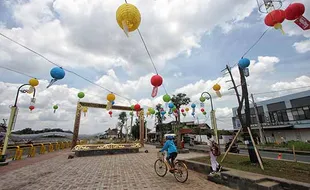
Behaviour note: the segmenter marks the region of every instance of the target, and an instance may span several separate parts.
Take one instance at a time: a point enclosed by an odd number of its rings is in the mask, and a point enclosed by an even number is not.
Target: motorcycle
[[[234,143],[231,148],[229,152],[234,153],[238,153],[239,154],[240,153],[240,149],[239,149],[237,144],[235,143]],[[227,144],[226,142],[225,149],[225,153],[229,147],[231,143],[232,142],[228,142]]]

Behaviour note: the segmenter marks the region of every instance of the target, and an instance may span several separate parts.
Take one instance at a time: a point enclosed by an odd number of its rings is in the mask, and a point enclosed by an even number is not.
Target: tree
[[[177,132],[178,130],[177,139],[177,143],[178,147],[181,147],[181,135],[179,134],[180,122],[180,107],[183,105],[188,105],[190,102],[191,101],[189,97],[184,93],[178,93],[177,95],[173,95],[173,98],[172,96],[171,101],[175,106],[177,110],[178,118],[176,115],[175,119],[176,118],[177,125],[178,127]]]
[[[118,119],[120,122],[119,121],[118,125],[120,128],[120,132],[119,130],[120,136],[121,140],[123,138],[123,134],[122,130],[123,132],[123,128],[127,120],[127,116],[126,112],[121,112],[119,115]]]
[[[140,135],[140,122],[138,118],[137,120],[136,118],[135,123],[132,127],[131,129],[131,133],[134,139],[139,139]],[[145,119],[144,123],[145,131],[148,130],[147,127],[147,122]]]
[[[161,127],[163,119],[161,114],[162,104],[158,103],[160,104],[157,104],[155,108],[157,112],[156,111],[155,116],[157,120],[157,124],[155,124],[159,127],[160,135],[160,142],[162,146],[163,144],[163,136],[164,136],[163,132],[163,128]]]

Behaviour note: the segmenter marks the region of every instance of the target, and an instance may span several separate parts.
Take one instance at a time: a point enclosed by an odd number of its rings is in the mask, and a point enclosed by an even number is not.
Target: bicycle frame
[[[168,168],[169,171],[171,168],[171,166],[165,157],[165,153],[163,152],[159,152],[160,155],[157,157],[162,160]],[[174,160],[174,164],[175,164],[177,160]]]

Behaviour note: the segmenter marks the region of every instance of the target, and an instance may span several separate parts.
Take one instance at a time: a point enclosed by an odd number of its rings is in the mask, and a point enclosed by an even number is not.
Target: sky
[[[29,127],[34,129],[53,128],[62,128],[68,130],[73,130],[76,106],[78,100],[77,93],[81,91],[86,95],[81,101],[100,103],[107,103],[106,97],[111,91],[122,96],[116,96],[115,104],[126,106],[138,103],[145,109],[153,107],[158,103],[163,103],[162,96],[166,93],[163,87],[159,87],[158,95],[154,98],[151,97],[152,86],[150,80],[155,73],[154,69],[137,31],[130,32],[128,38],[116,22],[116,9],[125,2],[123,0],[1,0],[0,5],[0,32],[5,35],[38,52],[59,65],[84,77],[96,84],[108,89],[107,91],[66,71],[65,78],[46,88],[51,78],[50,71],[55,66],[33,53],[0,36],[0,66],[9,68],[39,79],[40,83],[37,88],[35,109],[30,113],[29,109],[31,94],[20,94],[18,101],[19,111],[14,131]],[[201,114],[199,98],[202,92],[207,91],[213,97],[219,129],[232,129],[232,108],[237,106],[237,100],[233,91],[229,90],[232,86],[228,75],[221,71],[228,65],[233,67],[244,54],[255,42],[268,27],[264,23],[265,14],[258,11],[256,0],[222,0],[218,2],[207,0],[130,0],[127,2],[137,6],[141,15],[141,22],[139,29],[149,50],[159,74],[165,79],[163,83],[169,95],[184,93],[197,105],[195,119],[189,112],[186,117],[182,116],[181,121],[192,121],[210,124],[210,101],[206,101],[203,108],[209,113],[205,116]],[[284,36],[280,31],[271,28],[253,48],[244,56],[252,61],[249,67],[250,75],[247,79],[249,92],[253,93],[256,101],[264,100],[309,89],[310,83],[310,30],[304,31],[291,21],[283,21]],[[0,118],[9,119],[10,107],[14,102],[17,89],[21,84],[29,83],[29,77],[0,68]],[[80,134],[100,133],[117,125],[119,110],[113,110],[112,118],[105,109],[89,108],[87,114],[81,118]],[[222,98],[217,97],[211,86],[217,83],[221,84]],[[307,7],[304,16],[310,20],[310,0],[299,0]],[[238,70],[236,66],[231,68],[236,84],[240,83]],[[154,117],[146,117],[148,129],[154,129]],[[286,0],[283,4],[282,10],[294,1]],[[58,110],[54,114],[52,106],[58,104]],[[168,116],[165,123],[174,119]]]

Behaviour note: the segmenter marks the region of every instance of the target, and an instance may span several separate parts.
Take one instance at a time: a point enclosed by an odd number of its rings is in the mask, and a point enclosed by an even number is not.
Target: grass
[[[220,164],[226,167],[235,169],[250,172],[267,175],[282,178],[303,182],[309,183],[310,175],[310,164],[283,161],[277,160],[263,159],[264,171],[260,168],[259,164],[252,164],[247,156],[244,156],[228,154],[223,163]],[[191,160],[210,164],[210,160],[208,156],[200,157],[191,159]],[[218,157],[219,162],[222,159],[223,155]]]
[[[310,151],[310,143],[299,141],[289,141],[286,143],[267,143],[264,145],[258,145],[258,147],[263,148],[283,148],[288,150],[292,150],[294,145],[296,151]],[[245,145],[241,143],[242,147],[243,146]]]

